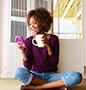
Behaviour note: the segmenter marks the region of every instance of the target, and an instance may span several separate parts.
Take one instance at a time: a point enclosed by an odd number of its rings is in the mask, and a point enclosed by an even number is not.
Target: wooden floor
[[[19,90],[19,89],[22,84],[22,83],[14,79],[2,79],[1,77],[0,82],[0,90]],[[86,79],[82,80],[81,84],[74,86],[68,89],[69,90],[86,90]],[[56,89],[55,88],[55,90],[56,90]]]
[[[19,90],[20,86],[21,84],[22,86],[22,83],[14,79],[2,79],[1,77],[0,82],[0,90]]]

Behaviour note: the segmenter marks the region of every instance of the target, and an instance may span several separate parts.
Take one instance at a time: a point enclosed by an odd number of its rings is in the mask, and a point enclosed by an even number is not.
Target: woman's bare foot
[[[59,90],[67,90],[67,88],[65,87],[61,87],[63,88],[59,88]]]
[[[36,86],[32,85],[21,85],[20,90],[36,90]]]
[[[38,86],[32,85],[21,85],[20,90],[49,90],[49,89],[44,89],[40,88],[39,84]],[[67,90],[67,88],[65,87],[61,87],[61,88],[56,89],[58,90]],[[51,88],[50,90],[53,90]]]

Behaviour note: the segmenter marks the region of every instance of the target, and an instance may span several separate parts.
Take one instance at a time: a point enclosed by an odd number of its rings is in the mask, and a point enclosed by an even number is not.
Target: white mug
[[[44,47],[45,46],[41,40],[43,40],[43,38],[41,38],[45,35],[43,34],[39,34],[35,36],[36,37],[32,39],[32,44],[39,47]],[[37,44],[34,43],[34,41],[35,39]]]

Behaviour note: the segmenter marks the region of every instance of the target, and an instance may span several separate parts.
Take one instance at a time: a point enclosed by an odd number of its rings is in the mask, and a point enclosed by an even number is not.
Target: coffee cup
[[[43,34],[38,34],[34,36],[36,37],[32,39],[32,44],[39,47],[44,47],[45,46],[42,40],[44,39],[42,37],[45,35]],[[36,41],[36,43],[33,42]]]

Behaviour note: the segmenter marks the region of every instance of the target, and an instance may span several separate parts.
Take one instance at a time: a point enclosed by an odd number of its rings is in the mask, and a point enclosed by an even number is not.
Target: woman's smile
[[[37,32],[37,29],[36,28],[32,28],[32,32],[35,33]]]
[[[29,23],[29,28],[31,29],[34,34],[43,33],[42,26],[41,28],[39,27],[37,22],[34,17],[31,17]]]

